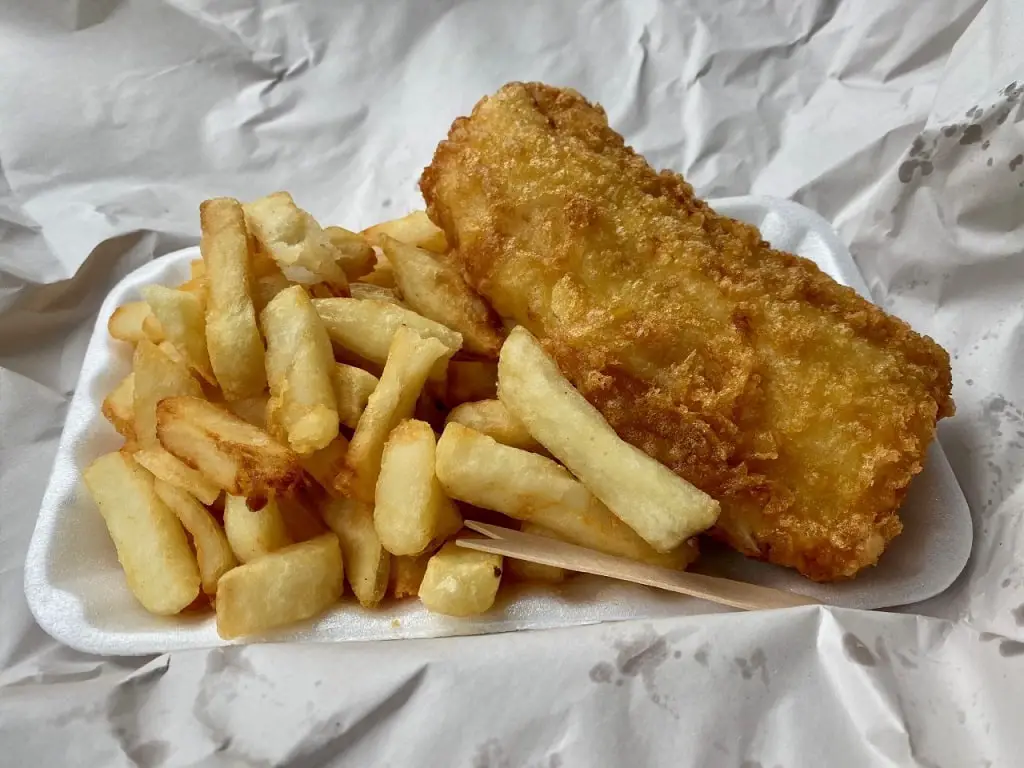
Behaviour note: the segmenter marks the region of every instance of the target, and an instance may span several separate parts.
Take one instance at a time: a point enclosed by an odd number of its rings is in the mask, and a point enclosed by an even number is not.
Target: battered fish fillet
[[[953,414],[949,357],[941,347],[825,275],[812,262],[771,248],[753,227],[715,213],[678,174],[655,171],[608,126],[604,111],[574,92],[537,84],[512,83],[477,104],[470,117],[457,119],[420,180],[429,213],[455,247],[451,257],[471,283],[503,317],[522,324],[540,338],[571,381],[623,437],[720,501],[723,513],[714,534],[747,555],[795,568],[815,581],[848,578],[877,561],[887,543],[902,530],[897,509],[913,476],[920,471],[938,419]]]

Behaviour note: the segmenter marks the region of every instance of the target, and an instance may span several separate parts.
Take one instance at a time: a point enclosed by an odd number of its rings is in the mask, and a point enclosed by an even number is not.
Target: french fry
[[[427,565],[432,553],[426,553],[416,556],[390,557],[390,567],[388,593],[398,599],[417,596]]]
[[[376,376],[360,368],[345,364],[337,363],[332,370],[332,381],[339,419],[342,424],[352,429],[355,428],[370,396],[380,381]]]
[[[373,363],[383,365],[386,361],[396,332],[403,325],[417,332],[420,336],[438,339],[450,350],[449,356],[459,350],[462,344],[461,334],[405,308],[386,302],[371,300],[341,299],[322,299],[312,301],[333,343]],[[436,373],[433,378],[444,378]]]
[[[550,584],[557,584],[565,580],[567,573],[565,569],[555,566],[541,564],[509,557],[504,562],[504,575],[516,581],[535,582]],[[530,523],[523,523],[520,531],[524,533],[555,539],[560,539],[555,533],[544,527]]]
[[[536,452],[543,450],[522,423],[512,415],[500,400],[485,400],[461,404],[453,409],[447,417],[447,423],[455,422],[487,435],[505,445]]]
[[[301,485],[304,475],[297,455],[290,449],[273,440],[266,432],[249,424],[226,410],[195,397],[171,397],[161,401],[157,407],[157,435],[164,448],[190,466],[196,468],[229,494],[257,498],[268,498],[272,493],[287,494]]]
[[[281,292],[292,285],[284,275],[279,271],[254,277],[252,285],[252,292],[254,308],[257,314],[262,313],[263,309]]]
[[[687,539],[713,526],[719,514],[719,503],[681,478],[639,449],[620,439],[603,417],[568,381],[532,335],[521,325],[512,331],[502,348],[498,366],[500,399],[527,428],[534,438],[559,460],[601,501],[654,548],[662,552],[672,551]]]
[[[435,475],[436,440],[431,426],[421,421],[407,420],[398,424],[391,432],[384,448],[376,487],[373,522],[384,549],[395,555],[417,555],[428,549],[432,543],[443,540],[457,532],[462,526],[462,519],[451,500],[447,497]]]
[[[332,378],[335,365],[330,341],[321,321],[302,286],[294,286],[278,294],[261,313],[261,324],[267,339],[266,369],[271,395],[267,412],[278,412],[279,423],[285,430],[289,444],[298,453],[307,455],[331,442],[338,435],[339,419]]]
[[[112,338],[133,343],[146,339],[158,344],[163,339],[163,332],[159,323],[154,316],[148,303],[144,301],[136,301],[127,303],[116,308],[108,321],[108,332]]]
[[[692,547],[684,545],[669,553],[658,553],[606,507],[564,468],[551,459],[530,452],[500,444],[492,438],[457,423],[448,423],[437,446],[436,473],[447,494],[451,497],[476,506],[494,510],[519,520],[543,526],[565,541],[606,553],[676,569],[684,568],[695,557]]]
[[[254,509],[250,507],[244,497],[229,495],[225,499],[224,518],[224,529],[230,548],[239,562],[246,563],[294,543],[287,530],[282,512],[277,499],[271,497]]]
[[[363,235],[374,245],[383,246],[382,240],[385,235],[404,243],[440,254],[447,253],[448,246],[444,232],[430,220],[425,211],[419,210],[411,213],[404,217],[375,225],[363,231]]]
[[[484,613],[493,605],[502,575],[502,557],[458,547],[454,542],[447,542],[441,550],[430,558],[418,592],[421,602],[429,611],[452,616],[464,617]]]
[[[382,254],[378,253],[377,258],[377,262],[373,270],[368,274],[361,277],[360,282],[376,286],[394,291],[396,288],[395,276],[390,263]]]
[[[267,429],[266,417],[269,395],[261,394],[249,398],[228,401],[224,404],[232,413],[248,423],[261,429]]]
[[[339,599],[344,585],[343,561],[337,537],[331,532],[314,539],[289,546],[231,570],[220,579],[216,601],[217,629],[221,637],[228,639],[263,631],[313,617],[323,612]]]
[[[325,447],[311,454],[300,458],[303,468],[330,494],[336,496],[337,492],[334,486],[334,480],[343,469],[345,465],[345,459],[348,449],[348,442],[342,434]]]
[[[162,480],[157,478],[154,485],[158,497],[177,517],[191,537],[195,547],[203,593],[210,595],[216,595],[218,581],[223,574],[235,567],[238,563],[229,545],[225,532],[206,508],[189,493]]]
[[[190,368],[211,384],[218,384],[211,365],[207,347],[204,310],[202,302],[192,293],[172,289],[159,285],[149,285],[142,288],[142,293],[160,324],[166,337],[182,354]]]
[[[153,447],[139,450],[133,455],[135,461],[161,481],[187,492],[206,505],[213,504],[220,493],[220,488],[197,470],[193,469],[172,455],[157,443]]]
[[[182,364],[171,359],[148,340],[141,340],[136,346],[133,358],[133,405],[135,436],[143,448],[157,447],[156,424],[156,408],[161,399],[181,395],[202,397],[202,389],[199,383]]]
[[[470,352],[493,358],[497,356],[502,344],[499,320],[481,297],[474,292],[456,270],[425,251],[384,235],[381,239],[381,244],[394,272],[396,283],[402,295],[404,303],[420,314],[457,331],[462,334],[464,346]]]
[[[202,237],[200,246],[203,258],[207,296],[205,319],[209,361],[226,400],[236,400],[258,395],[266,387],[265,353],[249,288],[252,278],[250,264],[249,239],[241,204],[230,197],[204,201],[200,206]]]
[[[435,365],[450,356],[451,350],[435,338],[424,338],[408,327],[400,327],[395,334],[380,382],[370,397],[365,409],[360,417],[347,453],[344,469],[335,480],[335,486],[343,495],[369,503],[373,501],[384,446],[391,431],[398,423],[412,415],[428,375]]]
[[[328,226],[323,230],[334,250],[335,260],[344,272],[349,281],[353,281],[364,275],[368,274],[373,268],[376,257],[372,246],[363,235],[345,229],[337,226]]]
[[[382,546],[374,526],[373,506],[351,499],[334,499],[322,508],[323,519],[339,539],[345,566],[346,578],[360,604],[367,608],[376,607],[384,597],[389,581],[391,557]]]
[[[206,275],[206,264],[202,257],[198,259],[194,259],[190,261],[190,280],[194,281],[204,279]]]
[[[347,293],[347,278],[336,260],[335,250],[328,236],[309,213],[299,208],[288,192],[277,192],[243,206],[248,229],[266,252],[274,259],[283,274],[290,280],[304,284],[327,283],[339,290]]]
[[[389,288],[364,282],[352,282],[349,287],[351,298],[359,300],[378,300],[401,306],[402,303],[397,293],[393,288]]]
[[[107,396],[102,403],[101,411],[105,418],[110,422],[117,432],[127,440],[135,440],[134,407],[134,373],[129,373]]]
[[[182,366],[187,368],[187,362],[181,352],[170,342],[165,340],[157,343],[157,348],[166,355],[169,359]]]
[[[497,366],[495,361],[461,360],[452,360],[448,366],[447,387],[444,400],[449,407],[454,407],[463,403],[495,399],[497,395]]]
[[[198,596],[200,589],[200,571],[181,524],[176,516],[156,495],[153,476],[118,451],[100,456],[84,470],[83,477],[86,487],[99,509],[115,547],[130,590],[147,611],[159,615],[172,615],[184,609]]]

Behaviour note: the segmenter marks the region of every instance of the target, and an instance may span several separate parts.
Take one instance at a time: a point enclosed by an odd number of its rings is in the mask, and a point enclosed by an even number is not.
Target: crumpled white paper
[[[863,3],[791,0],[760,3],[470,2],[307,3],[230,0],[39,0],[0,8],[0,420],[0,754],[13,765],[344,765],[562,766],[614,764],[995,766],[1016,764],[1024,739],[1019,723],[1024,685],[1024,394],[1022,338],[1024,247],[1023,7],[1012,0]],[[85,656],[55,644],[32,623],[23,599],[21,564],[95,312],[107,291],[125,273],[154,256],[195,242],[197,203],[217,193],[250,197],[284,187],[321,218],[356,228],[420,204],[414,181],[453,117],[511,78],[572,85],[605,105],[614,126],[657,165],[682,170],[704,196],[759,193],[793,198],[831,218],[853,251],[876,300],[936,338],[952,353],[958,415],[941,426],[940,437],[974,514],[976,544],[967,571],[947,593],[899,614],[813,609],[767,614],[726,614],[489,637],[347,646],[259,646],[129,661]]]

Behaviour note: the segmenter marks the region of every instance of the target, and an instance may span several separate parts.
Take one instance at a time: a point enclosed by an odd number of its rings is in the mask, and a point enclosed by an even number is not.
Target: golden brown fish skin
[[[721,501],[722,515],[714,534],[745,554],[795,568],[814,580],[849,578],[876,561],[887,543],[902,530],[896,511],[913,476],[920,471],[938,418],[953,414],[949,357],[941,347],[825,275],[810,261],[771,249],[754,227],[716,214],[678,174],[655,171],[608,126],[604,111],[573,91],[513,82],[477,104],[471,117],[457,119],[420,180],[430,217],[444,229],[463,274],[503,317],[524,324],[543,341],[565,374],[605,416],[620,435]]]

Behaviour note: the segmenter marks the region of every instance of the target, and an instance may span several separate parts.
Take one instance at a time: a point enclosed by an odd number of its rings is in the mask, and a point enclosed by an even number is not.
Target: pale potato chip
[[[180,395],[199,397],[203,395],[201,385],[180,362],[175,362],[149,341],[143,339],[136,346],[133,358],[133,409],[136,438],[144,449],[157,447],[156,422],[156,405],[165,398]]]
[[[162,328],[167,340],[175,346],[185,359],[189,367],[210,383],[216,385],[217,381],[210,363],[206,339],[206,324],[203,304],[194,294],[157,285],[148,285],[141,290]]]
[[[297,206],[288,192],[277,192],[243,205],[248,229],[266,252],[274,259],[281,271],[289,280],[309,285],[325,282],[347,293],[347,277],[336,259],[336,253],[329,237],[311,215]]]
[[[325,446],[338,435],[339,422],[333,380],[335,366],[330,339],[303,286],[293,286],[278,294],[261,313],[261,322],[267,341],[266,367],[271,396],[268,412],[277,414],[276,418],[285,431],[290,447],[300,454],[306,455]]]
[[[337,537],[331,532],[316,538],[286,547],[233,569],[224,575],[219,582],[216,604],[218,634],[227,639],[252,634],[317,616],[337,601],[342,593],[344,582],[343,560]]]
[[[466,351],[492,358],[497,357],[502,341],[499,319],[480,296],[476,294],[457,271],[426,251],[400,242],[394,238],[382,236],[382,247],[392,267],[403,302],[420,314],[460,333]]]
[[[398,424],[391,432],[383,451],[376,488],[373,518],[375,527],[382,544],[391,554],[403,556],[419,554],[430,548],[432,543],[444,540],[462,528],[462,519],[454,505],[444,492],[435,474],[436,441],[432,428],[422,421],[407,420]]]
[[[457,423],[449,423],[437,445],[436,474],[449,497],[483,508],[491,509],[518,520],[544,526],[565,541],[602,552],[670,568],[682,569],[695,558],[695,549],[687,543],[668,553],[658,553],[595,497],[563,467],[543,456],[501,444],[489,437]]]
[[[346,578],[361,606],[369,608],[376,607],[384,597],[388,586],[391,557],[382,546],[374,526],[372,505],[350,499],[332,499],[322,510],[323,518],[339,540],[345,565]]]
[[[271,497],[251,508],[244,497],[229,495],[225,499],[224,518],[224,530],[231,549],[239,562],[246,563],[294,543],[287,530],[281,509],[276,498]]]
[[[428,376],[436,364],[447,359],[452,351],[436,338],[424,338],[404,325],[395,333],[388,358],[378,386],[371,395],[354,432],[345,461],[345,468],[335,481],[335,486],[343,495],[369,503],[373,501],[384,446],[391,431],[401,421],[412,416],[418,399]]]
[[[393,238],[401,242],[440,254],[447,252],[448,246],[444,232],[430,220],[425,211],[420,210],[411,213],[401,218],[384,222],[368,228],[361,233],[374,245],[381,246],[384,235]]]
[[[224,531],[207,509],[189,493],[162,480],[156,478],[155,485],[156,493],[168,508],[172,510],[191,537],[195,547],[203,592],[208,595],[216,595],[218,581],[223,574],[235,567],[238,563],[230,547]]]
[[[227,400],[236,400],[259,395],[266,386],[265,353],[250,289],[253,278],[251,271],[250,243],[241,204],[232,198],[219,198],[205,201],[199,206],[202,232],[201,247],[207,290],[206,316],[206,337],[210,362],[217,381]]]
[[[447,417],[447,423],[455,422],[492,437],[500,443],[514,447],[537,452],[544,450],[519,420],[511,414],[500,400],[485,400],[461,404],[453,409]]]
[[[130,441],[135,439],[134,408],[134,373],[130,373],[107,395],[101,406],[101,411],[104,416],[125,439]]]
[[[480,614],[491,608],[495,600],[502,575],[502,557],[459,547],[453,542],[447,542],[441,550],[430,558],[418,593],[422,604],[431,612],[462,617]]]
[[[199,568],[179,519],[156,494],[153,476],[119,451],[100,456],[83,471],[83,479],[105,522],[132,593],[149,612],[159,615],[171,615],[179,612],[192,603],[199,594],[201,581]]]

